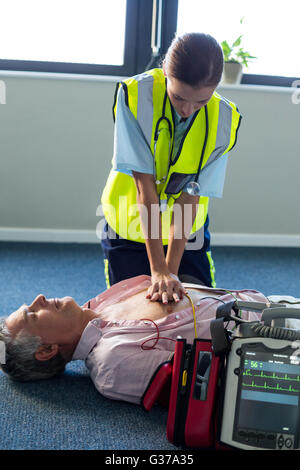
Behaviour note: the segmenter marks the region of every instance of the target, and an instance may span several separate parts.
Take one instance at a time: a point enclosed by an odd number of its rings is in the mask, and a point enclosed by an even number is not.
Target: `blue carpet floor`
[[[29,384],[21,384],[10,381],[0,371],[0,450],[7,450],[159,450],[176,450],[174,446],[166,440],[166,430],[167,410],[157,406],[149,413],[145,413],[139,406],[109,400],[103,397],[95,390],[82,361],[76,361],[69,364],[63,377]],[[70,295],[80,304],[93,297],[105,289],[102,251],[98,245],[13,243],[1,242],[0,247],[0,316],[6,316],[23,303],[30,303],[37,294],[42,293],[49,297],[58,297]],[[267,295],[280,293],[300,297],[300,249],[242,248],[217,247],[212,250],[216,268],[217,286],[235,289],[250,288],[260,290]]]

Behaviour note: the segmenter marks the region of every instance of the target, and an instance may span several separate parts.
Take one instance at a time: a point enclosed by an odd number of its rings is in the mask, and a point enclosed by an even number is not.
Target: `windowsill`
[[[129,77],[121,76],[98,75],[80,74],[54,73],[46,72],[18,71],[0,70],[0,77],[15,78],[20,78],[60,80],[67,80],[72,81],[76,80],[81,81],[111,82],[115,83]],[[216,89],[228,90],[243,91],[250,92],[248,91],[262,92],[285,93],[290,93],[293,91],[300,89],[296,87],[287,87],[264,85],[234,84],[227,84],[221,83]]]
[[[228,84],[220,83],[218,87],[217,86],[217,90],[222,89],[226,90],[247,91],[251,91],[281,93],[290,93],[298,89],[295,87],[284,87],[278,86],[264,85],[260,85],[238,84]]]
[[[71,80],[88,81],[111,82],[117,82],[123,80],[128,77],[113,76],[103,75],[75,74],[59,73],[45,72],[23,71],[18,71],[0,70],[0,77],[15,78],[25,78],[36,79],[34,78],[43,79]]]

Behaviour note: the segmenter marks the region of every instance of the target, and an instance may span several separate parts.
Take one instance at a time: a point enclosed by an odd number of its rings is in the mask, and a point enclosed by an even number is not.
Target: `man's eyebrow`
[[[28,315],[27,317],[28,311],[28,307],[25,305],[22,306],[23,312],[23,318],[26,323],[28,320]]]

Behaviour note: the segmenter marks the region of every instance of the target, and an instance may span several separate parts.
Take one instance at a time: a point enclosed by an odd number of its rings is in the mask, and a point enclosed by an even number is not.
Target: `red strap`
[[[153,375],[144,394],[142,398],[142,407],[147,411],[149,411],[155,403],[161,400],[166,401],[166,394],[169,395],[169,390],[171,381],[172,373],[173,366],[171,361],[166,362],[162,363]]]

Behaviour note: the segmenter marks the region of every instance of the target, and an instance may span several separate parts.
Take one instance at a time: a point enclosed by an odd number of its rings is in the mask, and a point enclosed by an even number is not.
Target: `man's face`
[[[83,315],[83,311],[71,297],[66,297],[59,299],[48,299],[42,295],[38,295],[31,305],[24,305],[10,315],[6,320],[6,325],[12,336],[14,337],[19,334],[27,334],[35,336],[40,336],[43,344],[68,344],[73,341],[77,334],[79,336],[82,330]]]
[[[167,77],[167,90],[168,96],[173,106],[179,115],[183,118],[187,118],[191,115],[196,111],[200,109],[207,104],[215,90],[216,86],[211,86],[193,87],[172,77]]]

